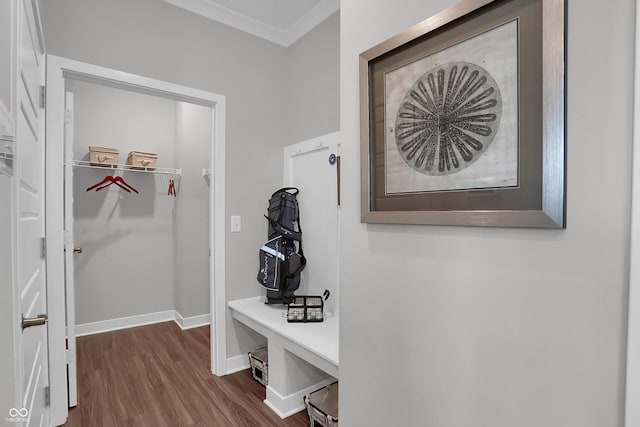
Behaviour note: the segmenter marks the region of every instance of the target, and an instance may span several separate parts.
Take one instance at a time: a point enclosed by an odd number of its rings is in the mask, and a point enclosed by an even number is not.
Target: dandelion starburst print
[[[413,85],[404,96],[397,114],[395,126],[396,144],[402,158],[415,171],[428,175],[448,175],[458,172],[472,164],[487,150],[494,138],[498,128],[502,112],[502,102],[499,88],[492,76],[483,68],[474,64],[463,62],[441,64],[424,73]]]

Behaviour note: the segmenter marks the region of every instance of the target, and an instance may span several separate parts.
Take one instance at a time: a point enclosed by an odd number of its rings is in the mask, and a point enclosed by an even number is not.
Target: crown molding
[[[285,47],[289,47],[304,35],[339,9],[339,0],[324,0],[319,3],[288,28],[283,30],[219,5],[210,0],[164,0],[165,2],[190,11],[210,19],[224,24]]]

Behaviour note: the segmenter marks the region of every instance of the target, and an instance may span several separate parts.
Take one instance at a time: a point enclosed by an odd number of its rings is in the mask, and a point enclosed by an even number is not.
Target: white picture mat
[[[518,21],[515,19],[450,47],[385,74],[385,160],[386,164],[385,193],[389,194],[512,187],[518,186]],[[397,148],[394,130],[398,110],[406,93],[423,74],[435,67],[450,62],[467,62],[481,66],[494,78],[500,90],[502,101],[502,115],[498,130],[491,144],[478,160],[468,167],[452,174],[437,176],[426,175],[418,172],[405,163]]]

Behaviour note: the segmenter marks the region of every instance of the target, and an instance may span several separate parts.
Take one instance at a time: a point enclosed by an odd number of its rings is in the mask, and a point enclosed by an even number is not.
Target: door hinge
[[[40,100],[40,107],[41,109],[45,109],[46,105],[46,87],[44,86],[40,86],[40,92],[39,90]]]
[[[44,389],[44,402],[46,407],[50,407],[51,402],[50,393],[50,386],[46,386]]]
[[[46,238],[44,237],[42,237],[40,243],[40,253],[41,259],[45,259],[46,255]]]

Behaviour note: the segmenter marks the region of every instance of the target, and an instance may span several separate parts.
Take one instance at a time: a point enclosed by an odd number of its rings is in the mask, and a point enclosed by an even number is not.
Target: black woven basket
[[[301,296],[296,296],[289,302],[287,312],[287,321],[293,323],[322,322],[324,319],[324,303],[329,296],[329,291],[327,289],[322,296],[311,296],[307,295]]]

